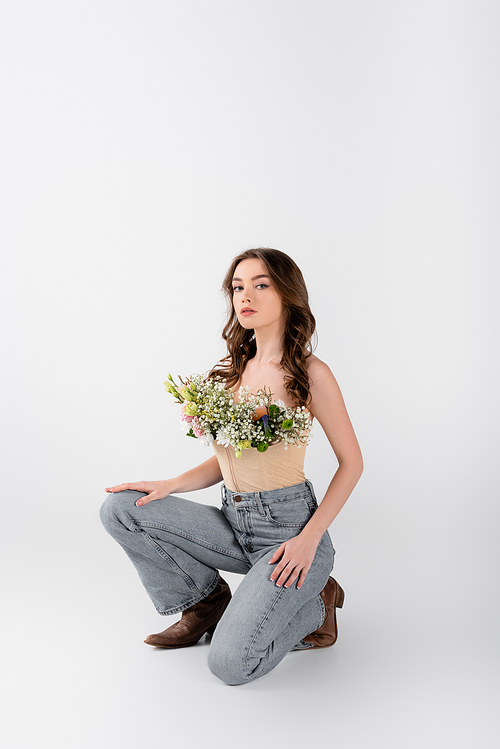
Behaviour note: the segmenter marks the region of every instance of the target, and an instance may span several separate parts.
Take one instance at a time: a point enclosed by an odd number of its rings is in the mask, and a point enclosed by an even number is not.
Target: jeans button
[[[240,502],[242,498],[241,497],[240,495],[236,495],[235,497],[234,495],[234,501],[236,502]]]

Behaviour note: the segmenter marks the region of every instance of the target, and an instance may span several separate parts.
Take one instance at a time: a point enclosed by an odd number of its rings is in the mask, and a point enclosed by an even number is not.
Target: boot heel
[[[336,608],[342,608],[344,602],[345,594],[343,590],[337,582],[337,589],[335,605]]]
[[[206,631],[206,635],[209,635],[207,636],[212,637],[217,625],[217,623],[213,625]]]

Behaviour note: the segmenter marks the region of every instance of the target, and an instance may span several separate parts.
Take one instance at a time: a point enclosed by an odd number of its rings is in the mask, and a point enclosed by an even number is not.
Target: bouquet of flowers
[[[266,388],[258,390],[255,394],[248,388],[239,388],[238,399],[234,401],[234,393],[227,389],[221,377],[205,378],[197,373],[186,379],[179,378],[178,385],[169,373],[167,380],[164,384],[166,389],[182,406],[181,420],[189,436],[199,439],[207,445],[216,440],[218,444],[226,446],[231,445],[235,448],[236,457],[241,457],[243,449],[255,448],[260,452],[265,452],[272,443],[283,442],[285,449],[290,445],[297,446],[307,444],[310,437],[311,424],[309,414],[305,407],[287,408],[282,401],[275,401],[270,390]]]

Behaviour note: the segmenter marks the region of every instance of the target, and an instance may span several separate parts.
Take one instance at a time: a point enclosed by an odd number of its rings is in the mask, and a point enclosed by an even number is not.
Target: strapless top
[[[218,460],[225,485],[232,491],[241,492],[249,492],[273,490],[302,483],[306,480],[304,473],[304,461],[306,450],[306,445],[284,447],[283,443],[277,443],[270,446],[267,451],[261,453],[255,448],[243,449],[241,458],[236,458],[234,449],[231,445],[227,448],[213,441],[212,445]]]

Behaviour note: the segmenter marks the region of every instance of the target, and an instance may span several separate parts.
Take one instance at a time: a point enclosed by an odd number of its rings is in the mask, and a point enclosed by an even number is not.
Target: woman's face
[[[256,329],[276,327],[277,331],[281,329],[283,307],[281,298],[274,287],[263,262],[257,258],[247,258],[239,263],[235,270],[232,284],[233,288],[233,305],[240,324],[246,329]]]

